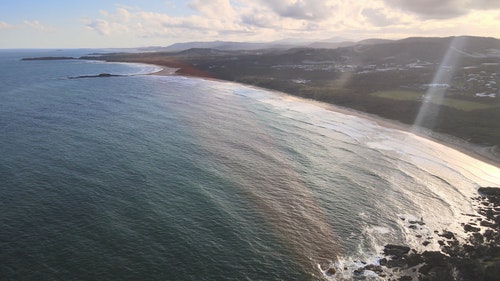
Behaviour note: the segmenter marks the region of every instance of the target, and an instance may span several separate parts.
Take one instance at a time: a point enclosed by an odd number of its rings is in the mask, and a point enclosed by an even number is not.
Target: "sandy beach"
[[[452,148],[465,154],[494,166],[500,167],[500,155],[495,154],[492,147],[486,147],[478,146],[456,137],[435,132],[425,128],[413,126],[396,121],[388,119],[375,115],[348,108],[309,99],[294,96],[286,93],[273,90],[245,84],[247,86],[274,92],[279,94],[286,95],[290,98],[314,104],[325,109],[348,115],[364,118],[374,122],[381,126],[402,131],[416,135]],[[227,81],[213,78],[209,75],[192,67],[182,67],[176,68],[181,65],[172,65],[168,63],[154,63],[154,65],[161,67],[160,71],[148,74],[148,75],[167,76],[178,75],[183,76],[187,76],[224,82],[229,82]],[[152,64],[149,61],[144,63]]]
[[[178,68],[174,68],[166,67],[158,65],[157,66],[162,68],[161,70],[157,72],[149,73],[146,75],[166,76],[168,76],[175,75]]]

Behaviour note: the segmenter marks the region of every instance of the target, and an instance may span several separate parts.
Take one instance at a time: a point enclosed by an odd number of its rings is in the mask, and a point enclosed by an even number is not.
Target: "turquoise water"
[[[370,120],[331,111],[319,104],[237,84],[192,78],[137,75],[157,71],[158,67],[135,64],[116,64],[78,60],[52,61],[19,61],[21,57],[83,55],[90,50],[54,51],[0,50],[0,261],[0,279],[4,280],[320,280],[325,278],[318,265],[355,266],[355,259],[376,259],[384,243],[421,244],[404,227],[401,217],[423,217],[429,228],[460,228],[461,213],[471,212],[470,198],[479,186],[500,185],[499,169],[443,146],[404,132],[382,127]],[[67,78],[102,73],[134,76],[78,79]]]

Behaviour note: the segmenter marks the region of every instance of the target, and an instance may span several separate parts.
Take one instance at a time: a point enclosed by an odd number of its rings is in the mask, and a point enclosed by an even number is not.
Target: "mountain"
[[[371,38],[372,39],[367,39],[357,42],[357,44],[366,45],[373,45],[384,44],[394,42],[394,40],[387,39],[383,39]]]
[[[290,49],[279,56],[274,56],[274,60],[278,60],[281,63],[291,62],[292,63],[299,63],[305,61],[312,61],[316,62],[327,61],[334,61],[354,65],[381,65],[385,64],[402,65],[419,62],[440,63],[447,53],[451,54],[455,53],[457,58],[460,58],[460,63],[465,65],[469,64],[471,65],[479,63],[497,62],[500,58],[500,40],[494,38],[467,36],[460,36],[458,37],[432,38],[426,37],[414,37],[398,40],[372,39],[363,40],[358,42],[346,42],[336,43],[316,42],[308,45],[307,48],[298,48]]]
[[[357,44],[356,42],[350,41],[339,42],[335,42],[317,41],[319,42],[314,42],[306,46],[311,48],[330,49],[334,49],[342,47],[347,47],[352,46]]]
[[[470,59],[485,59],[499,57],[500,51],[500,40],[494,38],[467,36],[460,36],[458,37],[432,38],[420,37],[413,37],[395,41],[372,45],[357,45],[346,48],[339,49],[340,52],[344,52],[355,58],[360,63],[378,63],[389,59],[396,63],[408,62],[415,60],[434,62],[440,62],[445,56],[447,52],[458,52],[463,61]]]
[[[368,45],[380,44],[390,42],[392,40],[376,39],[371,39],[363,40],[358,42],[339,37],[335,37],[324,40],[313,40],[288,38],[269,42],[243,42],[221,41],[193,42],[176,43],[166,47],[153,47],[143,48],[143,51],[181,52],[190,49],[215,49],[223,51],[248,50],[275,49],[287,49],[299,47],[321,48],[330,49],[335,49],[335,48],[352,46],[357,44]]]
[[[208,48],[227,51],[232,50],[254,50],[275,48],[279,48],[283,49],[290,48],[296,46],[294,43],[280,42],[259,43],[251,42],[242,42],[220,41],[212,41],[208,42],[194,42],[176,43],[169,46],[161,49],[161,51],[170,52],[177,52],[195,48]]]
[[[356,41],[344,37],[336,36],[330,38],[318,41],[319,42],[338,43],[345,42]]]
[[[433,38],[427,37],[414,37],[398,40],[379,39],[375,38],[358,41],[347,40],[341,41],[346,38],[336,37],[324,40],[311,41],[304,39],[284,39],[268,42],[242,42],[222,41],[190,42],[176,43],[166,47],[150,47],[140,48],[140,51],[147,52],[179,52],[191,49],[212,49],[222,51],[251,51],[269,49],[279,49],[283,50],[295,48],[331,49],[344,48],[355,48],[356,52],[367,52],[375,56],[379,55],[388,57],[395,53],[400,53],[405,50],[412,54],[417,54],[425,58],[436,58],[435,52],[441,53],[449,47],[453,39],[459,42],[458,46],[464,54],[473,57],[481,57],[500,56],[500,47],[497,46],[498,39],[485,37],[463,36],[458,37]],[[484,51],[488,49],[488,54]]]

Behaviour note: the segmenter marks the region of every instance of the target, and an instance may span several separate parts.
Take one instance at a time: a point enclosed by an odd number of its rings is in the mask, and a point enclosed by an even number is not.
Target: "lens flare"
[[[424,127],[432,129],[436,123],[439,112],[440,105],[442,104],[446,91],[446,85],[449,85],[456,69],[460,61],[460,49],[465,43],[467,37],[454,37],[451,42],[433,78],[432,83],[428,84],[428,89],[424,97],[416,118],[413,125],[413,131],[418,131],[419,128]]]

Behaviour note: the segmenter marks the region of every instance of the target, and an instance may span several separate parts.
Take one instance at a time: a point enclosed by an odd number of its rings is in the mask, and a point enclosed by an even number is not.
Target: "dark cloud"
[[[376,9],[367,8],[362,11],[362,15],[367,18],[369,22],[378,27],[382,27],[398,23],[398,20],[395,20],[390,18],[382,12],[381,11]]]
[[[241,22],[245,25],[253,26],[257,27],[266,28],[272,28],[274,20],[264,13],[259,13],[258,11],[254,11],[251,13],[243,14],[241,17]]]
[[[474,0],[469,4],[471,4],[471,8],[476,9],[488,10],[493,9],[500,9],[500,1],[498,0]]]
[[[411,12],[416,14],[422,18],[427,19],[444,19],[457,17],[468,13],[469,11],[465,5],[466,1],[462,0],[395,0],[383,0],[391,6],[397,7],[403,10]]]
[[[383,0],[391,6],[397,7],[405,11],[408,11],[416,14],[424,19],[444,19],[457,17],[468,13],[472,10],[489,10],[500,9],[500,0]]]
[[[266,1],[262,1],[265,5],[269,6],[275,13],[282,17],[315,21],[319,21],[334,15],[335,7],[329,4],[322,0],[297,0],[292,2],[284,0],[268,0]]]

